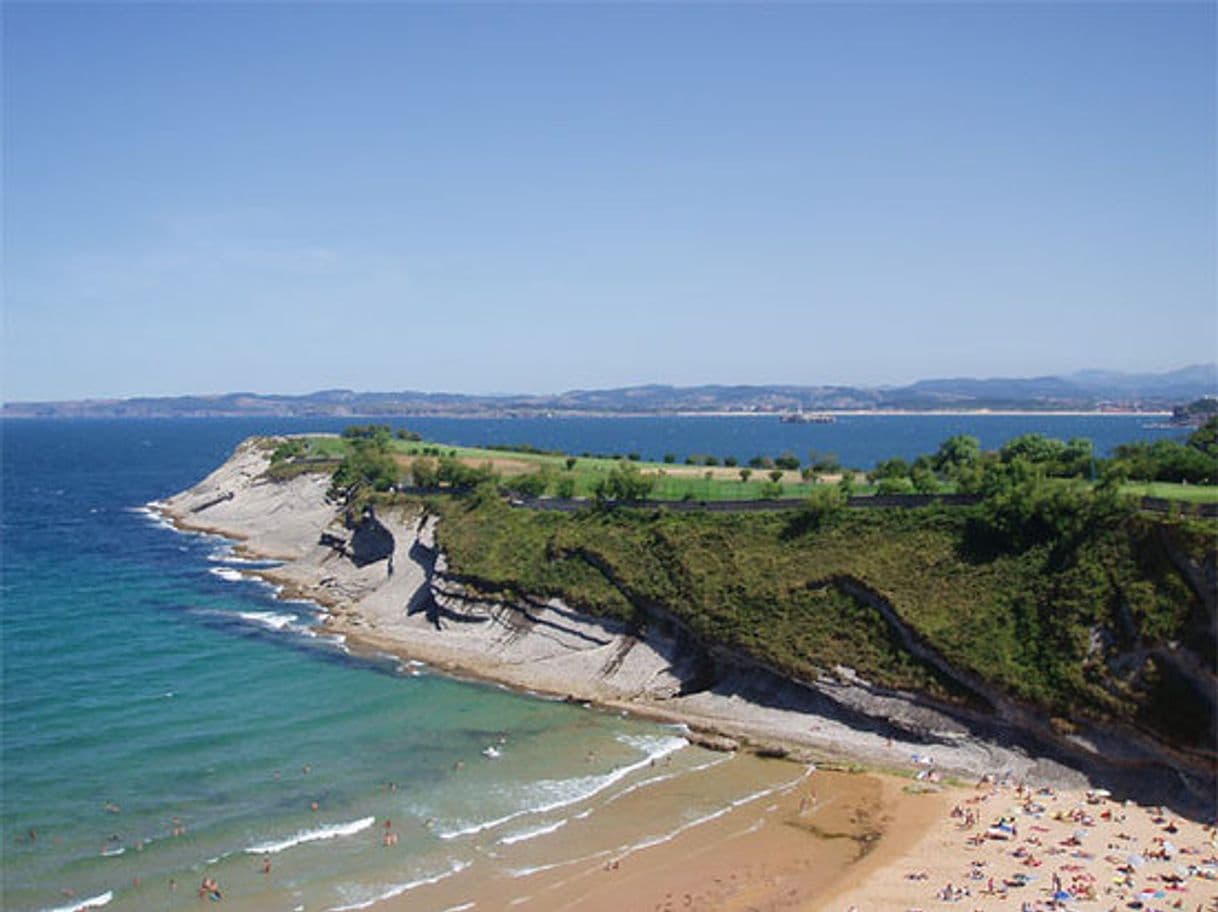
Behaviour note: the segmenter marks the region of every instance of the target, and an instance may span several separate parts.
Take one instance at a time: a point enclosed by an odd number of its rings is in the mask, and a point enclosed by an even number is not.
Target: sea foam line
[[[82,900],[72,905],[60,906],[45,910],[43,912],[82,912],[89,909],[99,908],[108,904],[112,901],[113,897],[112,891],[108,891],[102,894]]]
[[[564,818],[554,823],[540,826],[535,828],[518,832],[504,837],[499,840],[499,844],[509,845],[528,840],[555,832],[567,824],[568,820]]]
[[[292,627],[298,620],[297,615],[269,612],[236,612],[236,616],[246,621],[275,630],[281,630]]]
[[[455,875],[469,866],[469,862],[461,861],[455,861],[447,871],[390,887],[384,892],[366,900],[340,906],[333,907],[327,912],[350,912],[367,908],[379,902],[395,897],[418,887],[436,883]],[[459,908],[471,908],[475,904],[469,903]]]
[[[353,835],[372,826],[376,819],[370,816],[352,822],[325,826],[312,830],[303,830],[284,840],[259,844],[245,849],[247,854],[274,854],[304,843]]]
[[[170,521],[157,509],[150,506],[142,506],[136,507],[126,508],[126,512],[136,513],[145,517],[152,525],[173,531],[178,531],[175,525]]]
[[[439,838],[449,840],[495,828],[525,815],[546,813],[590,798],[634,772],[647,767],[654,761],[677,751],[690,744],[685,738],[676,736],[657,739],[636,738],[622,741],[634,746],[655,748],[638,761],[615,769],[602,776],[594,776],[563,780],[542,780],[534,784],[534,789],[543,793],[565,791],[552,801],[532,807],[528,807],[496,819],[467,825],[454,830],[436,833]]]
[[[735,809],[765,797],[788,789],[802,781],[808,774],[808,772],[793,780],[746,795],[717,810],[688,822],[667,833],[645,839],[640,842],[625,846],[618,857],[623,858],[638,851],[668,842],[686,831],[719,818]]]
[[[619,860],[633,853],[667,842],[686,831],[723,816],[732,810],[766,796],[789,788],[801,781],[809,774],[810,770],[799,777],[786,783],[755,792],[738,799],[723,807],[704,816],[688,822],[667,833],[645,839],[639,843],[629,844],[613,849],[608,849],[572,859],[531,867],[509,870],[509,875],[514,878],[526,877],[541,872],[593,860],[601,857],[615,855]]]

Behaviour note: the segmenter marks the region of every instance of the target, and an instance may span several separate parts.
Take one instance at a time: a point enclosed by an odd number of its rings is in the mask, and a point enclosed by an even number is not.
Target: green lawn
[[[1195,485],[1160,482],[1129,482],[1121,486],[1121,492],[1138,496],[1146,496],[1195,503],[1211,503],[1218,502],[1218,486],[1206,485]]]
[[[558,479],[568,475],[574,478],[576,497],[591,497],[597,485],[619,462],[610,458],[578,457],[573,470],[566,469],[566,456],[518,452],[449,445],[427,441],[406,441],[393,439],[392,450],[404,462],[422,456],[424,450],[437,449],[443,454],[476,464],[489,461],[496,464],[506,476],[529,470],[548,472],[552,479],[549,493],[553,493]],[[762,498],[768,480],[765,469],[754,470],[748,482],[740,481],[738,468],[690,466],[640,461],[631,463],[645,474],[656,477],[651,497],[658,500],[694,499],[707,501]],[[1121,492],[1133,496],[1149,496],[1192,503],[1218,503],[1218,487],[1167,483],[1130,482],[1122,485]],[[346,453],[347,441],[339,437],[309,437],[308,455],[313,458],[340,458]],[[808,496],[819,485],[797,480],[797,474],[788,472],[783,483],[782,499],[799,499]],[[865,483],[860,473],[853,492],[862,495],[875,493],[875,486]],[[706,479],[706,471],[711,471],[715,477]],[[950,487],[944,487],[943,493],[951,493]]]

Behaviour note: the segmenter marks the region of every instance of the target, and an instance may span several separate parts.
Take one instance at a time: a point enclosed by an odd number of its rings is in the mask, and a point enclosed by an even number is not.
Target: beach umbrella
[[[1139,854],[1132,854],[1126,857],[1127,863],[1136,868],[1145,864],[1145,858]]]

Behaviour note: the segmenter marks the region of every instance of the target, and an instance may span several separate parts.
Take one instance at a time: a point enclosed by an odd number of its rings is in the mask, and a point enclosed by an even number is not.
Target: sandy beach
[[[939,816],[912,848],[864,872],[852,883],[844,883],[808,909],[868,912],[905,912],[912,909],[963,908],[973,910],[1132,909],[1153,912],[1218,909],[1218,845],[1212,818],[1206,823],[1189,820],[1164,809],[1114,800],[1102,790],[1065,792],[990,781],[945,792]]]
[[[484,680],[690,726],[692,739],[730,751],[746,744],[789,759],[768,761],[738,755],[740,772],[763,763],[775,785],[763,796],[734,807],[742,786],[721,781],[723,812],[673,833],[648,833],[649,801],[681,801],[681,795],[652,790],[618,815],[620,840],[567,827],[555,856],[564,862],[503,882],[486,882],[474,897],[441,883],[377,905],[384,908],[701,909],[912,910],[967,905],[967,909],[1081,908],[1208,909],[1215,900],[1213,832],[1200,823],[1091,794],[1088,775],[1015,744],[987,741],[948,716],[844,681],[826,682],[815,692],[742,676],[710,691],[678,697],[681,656],[673,643],[651,636],[637,642],[613,622],[584,616],[558,601],[530,606],[527,626],[511,606],[478,602],[443,581],[444,557],[434,548],[434,519],[409,511],[379,518],[394,534],[393,573],[382,560],[359,567],[322,540],[322,533],[342,535],[335,508],[325,500],[326,479],[306,475],[281,484],[263,480],[266,452],[246,443],[226,464],[194,488],[154,507],[181,528],[219,533],[239,541],[242,554],[283,560],[279,567],[253,571],[293,597],[306,597],[328,607],[327,628],[352,648],[425,663],[445,673]],[[828,772],[824,762],[844,758],[897,775]],[[857,711],[885,721],[858,727]]]

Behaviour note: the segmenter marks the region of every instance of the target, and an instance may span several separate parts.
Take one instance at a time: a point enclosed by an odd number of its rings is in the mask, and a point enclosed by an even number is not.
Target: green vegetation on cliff
[[[1179,566],[1213,580],[1214,524],[1153,518],[1122,506],[1114,497],[1061,489],[1049,493],[1031,485],[976,507],[845,511],[830,504],[785,513],[677,514],[662,510],[591,510],[568,514],[511,509],[489,490],[466,498],[431,498],[442,519],[438,533],[452,572],[487,592],[561,597],[576,607],[646,625],[671,617],[699,641],[745,653],[790,676],[808,679],[842,664],[877,683],[968,703],[969,692],[909,652],[868,597],[882,598],[921,641],[951,664],[1005,693],[1058,717],[1128,720],[1182,745],[1213,745],[1212,704],[1187,673],[1193,666],[1212,676],[1215,664],[1214,618]]]

